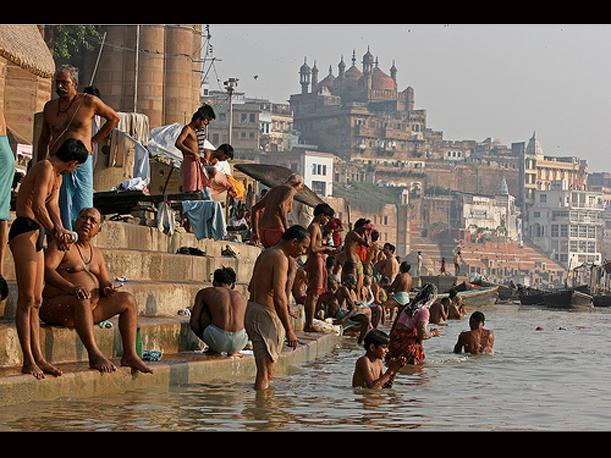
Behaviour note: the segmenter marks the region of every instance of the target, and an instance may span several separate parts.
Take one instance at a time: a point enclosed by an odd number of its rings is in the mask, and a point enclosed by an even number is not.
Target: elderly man
[[[55,87],[59,98],[47,102],[43,110],[43,118],[42,129],[37,149],[37,161],[44,160],[48,154],[53,155],[64,141],[70,138],[81,140],[89,153],[89,157],[85,164],[64,177],[60,193],[60,205],[62,222],[65,228],[72,229],[77,216],[82,209],[93,207],[93,154],[95,146],[102,140],[107,137],[118,124],[120,120],[116,112],[94,95],[78,92],[78,69],[64,64],[55,74]],[[93,123],[96,114],[107,121],[93,136]]]
[[[77,243],[71,245],[69,251],[61,251],[55,240],[51,241],[45,255],[45,278],[46,284],[43,294],[43,303],[40,310],[40,316],[47,324],[74,327],[88,352],[90,367],[101,372],[111,372],[116,370],[115,365],[102,354],[95,341],[93,326],[118,314],[123,347],[122,366],[127,366],[142,372],[152,373],[151,369],[138,357],[136,350],[136,341],[138,309],[134,298],[129,292],[117,292],[107,271],[101,251],[91,244],[92,239],[101,231],[102,217],[99,211],[93,207],[81,211],[76,221]]]
[[[260,201],[255,204],[252,208],[252,227],[253,235],[252,240],[254,243],[261,242],[266,249],[277,244],[281,239],[283,234],[289,227],[288,217],[295,195],[303,189],[304,185],[303,177],[297,174],[293,174],[288,177],[285,183],[271,188]]]

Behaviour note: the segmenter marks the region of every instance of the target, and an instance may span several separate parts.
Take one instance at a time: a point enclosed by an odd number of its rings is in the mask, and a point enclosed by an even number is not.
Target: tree
[[[45,28],[45,40],[51,51],[56,63],[65,63],[74,57],[78,57],[87,51],[93,50],[101,39],[101,34],[97,26],[91,25],[47,25]]]

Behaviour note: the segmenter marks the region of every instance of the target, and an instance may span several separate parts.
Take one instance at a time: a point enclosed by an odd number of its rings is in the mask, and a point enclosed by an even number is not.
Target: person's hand
[[[57,242],[58,246],[61,251],[67,251],[70,249],[69,245],[73,243],[73,237],[71,232],[65,229],[61,229],[59,230],[54,230],[53,235]]]
[[[407,359],[404,357],[398,357],[400,358],[395,358],[389,361],[389,370],[393,373],[394,373],[398,372],[401,368],[407,364]]]
[[[441,334],[439,329],[437,328],[436,328],[432,330],[431,333],[434,336],[440,336],[440,334]]]
[[[286,337],[287,341],[287,346],[293,348],[294,351],[297,347],[298,341],[297,337],[293,331],[292,330],[288,332]]]
[[[80,286],[75,286],[70,289],[70,290],[69,294],[75,296],[77,299],[82,300],[90,299],[91,295],[90,291]]]
[[[260,241],[258,233],[254,232],[253,232],[251,236],[251,243],[256,246],[258,245]]]
[[[113,284],[109,284],[102,288],[102,295],[105,297],[109,297],[115,294],[116,293],[116,289],[111,285]]]

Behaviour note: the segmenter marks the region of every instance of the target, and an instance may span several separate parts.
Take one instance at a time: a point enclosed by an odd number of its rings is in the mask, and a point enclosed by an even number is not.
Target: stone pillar
[[[139,62],[137,112],[143,113],[148,116],[151,129],[164,124],[163,102],[164,90],[165,37],[165,29],[163,25],[140,25],[140,49]]]
[[[193,30],[192,26],[178,25],[166,25],[165,41],[166,45],[165,73],[164,114],[164,124],[179,123],[189,123],[192,113],[192,96],[193,92],[192,83],[192,64]]]
[[[193,69],[192,75],[193,105],[192,113],[194,113],[201,104],[200,87],[200,82],[203,75],[201,71],[203,67],[201,62],[202,58],[201,55],[203,43],[202,36],[202,24],[194,24],[193,37],[193,49],[192,53],[193,63],[192,67]]]
[[[126,47],[126,35],[128,30],[128,26],[116,25],[111,25],[104,27],[107,34],[105,45],[98,68],[95,80],[95,84],[100,91],[104,102],[117,111],[131,110],[131,106],[126,107],[123,105],[124,83],[124,55],[129,53],[122,48]],[[131,56],[132,61],[134,57],[132,51]]]

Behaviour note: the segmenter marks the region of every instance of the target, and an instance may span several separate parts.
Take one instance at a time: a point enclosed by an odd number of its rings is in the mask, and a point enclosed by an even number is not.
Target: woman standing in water
[[[423,341],[432,337],[440,335],[439,329],[429,330],[429,320],[430,316],[429,307],[435,300],[437,296],[437,289],[433,284],[427,283],[412,302],[408,304],[400,311],[391,328],[389,350],[385,357],[387,364],[391,360],[402,357],[406,359],[407,364],[416,365],[423,365],[425,357],[423,347]],[[386,386],[391,386],[394,380],[393,376]]]

